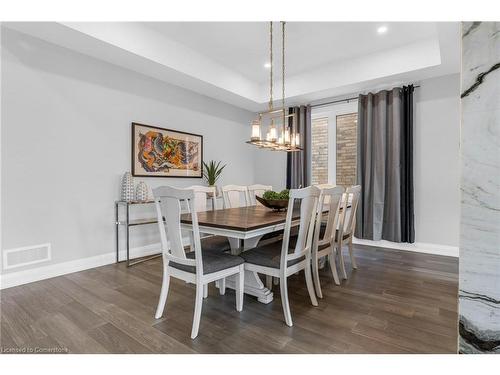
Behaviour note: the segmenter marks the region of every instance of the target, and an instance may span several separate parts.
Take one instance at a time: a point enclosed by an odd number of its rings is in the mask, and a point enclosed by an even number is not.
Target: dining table
[[[230,208],[199,212],[197,214],[199,231],[204,234],[224,236],[228,238],[231,248],[231,254],[237,255],[244,251],[251,249],[257,246],[262,237],[266,234],[283,230],[285,226],[287,211],[277,211],[261,206],[245,206],[247,207]],[[273,293],[265,286],[256,272],[245,271],[244,288],[244,293],[257,297],[258,301],[265,304],[270,303],[273,299]],[[192,231],[192,219],[190,213],[181,214],[181,226],[183,230]],[[300,219],[300,210],[297,206],[292,213],[292,226],[298,226]],[[235,289],[235,280],[233,276],[226,279],[226,287]]]

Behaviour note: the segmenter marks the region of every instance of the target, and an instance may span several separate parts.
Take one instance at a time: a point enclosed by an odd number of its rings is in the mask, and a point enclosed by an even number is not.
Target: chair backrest
[[[290,197],[288,205],[287,214],[282,245],[280,269],[287,268],[287,261],[310,255],[312,244],[315,221],[314,219],[316,215],[318,201],[321,191],[320,189],[314,186],[310,186],[302,189],[294,189],[290,190]],[[293,253],[288,253],[290,235],[294,209],[298,200],[300,203],[300,215],[297,241]]]
[[[235,208],[245,206],[249,206],[248,194],[248,190],[246,186],[232,185],[227,185],[222,187],[222,191],[224,206],[226,208]]]
[[[248,190],[249,198],[250,205],[261,205],[262,207],[262,204],[256,200],[255,196],[258,195],[256,196],[262,197],[262,196],[266,190],[267,191],[272,190],[272,186],[263,185],[259,184],[256,184],[248,186]]]
[[[315,186],[322,190],[336,187],[337,186],[333,184],[329,184],[327,183],[325,184],[317,184],[313,186]],[[327,202],[324,203],[328,203],[328,199],[329,199],[327,195]]]
[[[208,194],[211,194],[212,205],[213,209],[216,209],[216,186],[203,186],[194,185],[185,189],[194,190],[194,208],[196,212],[200,212],[207,211],[207,202]]]
[[[342,199],[345,189],[340,186],[336,187],[330,187],[321,189],[321,193],[319,198],[314,236],[313,245],[313,251],[317,251],[318,247],[319,246],[327,244],[334,245],[335,237],[340,215],[340,209],[342,206]],[[320,234],[321,227],[324,217],[323,215],[325,211],[327,212],[326,227],[322,237]]]
[[[313,186],[319,187],[317,188],[324,190],[322,189],[327,189],[336,187],[336,185],[334,184],[329,184],[325,183],[327,184],[317,184]]]
[[[157,214],[164,261],[171,261],[182,264],[196,267],[196,272],[202,275],[203,273],[200,238],[197,215],[194,205],[195,194],[193,190],[179,189],[168,186],[164,186],[153,189],[153,193]],[[192,231],[190,236],[191,246],[195,252],[195,259],[186,259],[182,237],[180,217],[181,213],[181,202],[185,202],[191,214],[192,222]],[[162,219],[165,218],[165,223]]]
[[[361,192],[361,185],[351,186],[352,187],[347,188],[343,200],[342,207],[343,207],[340,224],[340,228],[339,233],[346,234],[351,234],[354,232],[356,213]],[[350,208],[348,208],[350,202]]]

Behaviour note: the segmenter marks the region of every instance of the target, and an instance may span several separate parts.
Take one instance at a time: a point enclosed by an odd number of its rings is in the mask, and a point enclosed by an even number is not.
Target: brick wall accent
[[[354,185],[356,181],[356,150],[357,128],[357,112],[351,114],[339,115],[336,119],[337,124],[336,135],[336,148],[337,152],[336,159],[336,184],[347,186]],[[312,159],[312,184],[321,184],[328,183],[328,118],[314,118],[311,123],[312,129],[311,151]]]
[[[311,184],[321,184],[328,183],[328,118],[318,118],[312,120],[311,125],[311,145],[312,169]]]
[[[336,134],[336,185],[354,185],[356,182],[356,151],[357,129],[357,113],[350,114],[340,115],[336,118],[337,125]]]

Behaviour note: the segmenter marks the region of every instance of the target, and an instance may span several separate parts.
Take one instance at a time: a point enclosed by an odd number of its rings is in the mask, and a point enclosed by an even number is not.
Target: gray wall
[[[414,124],[414,173],[416,242],[454,246],[458,246],[459,233],[460,198],[459,183],[460,103],[460,75],[456,74],[423,81],[420,88],[415,89],[415,112],[416,120]]]
[[[204,160],[216,159],[228,163],[220,183],[250,184],[254,182],[253,147],[243,144],[249,135],[249,123],[253,117],[251,113],[209,98],[158,81],[13,31],[2,29],[2,144],[2,249],[8,249],[51,242],[54,263],[89,257],[114,251],[114,202],[119,196],[119,186],[121,175],[130,168],[130,122],[135,121],[204,135]],[[133,247],[159,241],[156,227],[152,225],[147,228],[135,229]],[[202,179],[167,179],[143,178],[151,186],[166,184],[185,186],[202,183]]]
[[[286,186],[286,153],[263,150],[256,149],[254,157],[254,175],[256,183],[273,186],[273,190],[283,190]]]

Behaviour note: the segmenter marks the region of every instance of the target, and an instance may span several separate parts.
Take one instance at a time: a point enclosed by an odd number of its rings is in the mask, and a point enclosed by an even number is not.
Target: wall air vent
[[[48,244],[43,244],[4,250],[3,253],[3,269],[9,269],[21,267],[51,260],[51,247],[50,243],[46,243]]]

